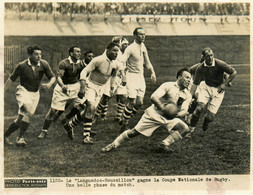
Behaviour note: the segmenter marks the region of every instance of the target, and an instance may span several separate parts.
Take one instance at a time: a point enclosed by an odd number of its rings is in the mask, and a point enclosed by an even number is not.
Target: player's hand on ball
[[[165,105],[164,109],[162,110],[163,114],[164,117],[170,120],[171,119],[175,118],[177,115],[178,111],[178,107],[173,103],[168,103],[170,104]]]

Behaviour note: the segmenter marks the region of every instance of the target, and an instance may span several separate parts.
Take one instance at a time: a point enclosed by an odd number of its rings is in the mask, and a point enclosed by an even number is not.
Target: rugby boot
[[[159,149],[166,152],[172,152],[170,153],[174,152],[174,150],[163,142],[162,141],[159,145]]]
[[[64,126],[64,127],[67,132],[68,136],[72,141],[74,138],[73,128],[68,125],[68,124],[67,122]]]
[[[10,141],[8,137],[4,137],[4,144],[7,145],[13,145],[13,142]]]
[[[17,147],[18,146],[22,146],[22,147],[26,146],[27,143],[26,142],[24,138],[25,137],[17,137],[16,142]]]
[[[91,137],[89,136],[85,136],[83,142],[83,144],[93,144],[95,142],[93,142]]]
[[[43,130],[42,130],[40,134],[37,138],[39,139],[43,139],[46,138],[47,135],[47,131]]]
[[[112,144],[109,144],[106,146],[102,148],[102,152],[109,152],[114,149],[117,148],[114,143],[110,143]]]

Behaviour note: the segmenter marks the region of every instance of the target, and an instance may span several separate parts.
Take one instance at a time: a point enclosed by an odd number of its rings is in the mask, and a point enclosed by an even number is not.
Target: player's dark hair
[[[119,47],[119,44],[118,44],[114,42],[109,42],[106,47],[107,51],[108,50],[116,46]]]
[[[31,55],[33,54],[35,50],[40,50],[41,52],[42,49],[35,45],[36,46],[31,46],[27,48],[27,52],[30,56]]]
[[[185,71],[190,73],[191,74],[188,68],[184,68],[180,69],[177,73],[176,79],[177,77],[177,80],[179,76],[182,76],[182,73]]]
[[[134,29],[133,34],[134,36],[138,34],[138,30],[143,30],[143,28],[142,27],[138,27]]]
[[[118,44],[120,44],[120,43],[122,39],[123,38],[119,36],[115,36],[112,38],[112,42],[114,42]]]
[[[202,52],[202,56],[205,56],[207,50],[208,51],[212,51],[211,48],[207,47],[203,49]]]
[[[79,48],[80,50],[80,47],[78,46],[71,46],[73,47],[69,48],[69,56],[71,52],[74,52],[74,48]]]
[[[92,50],[88,50],[84,53],[84,57],[85,56],[90,53],[94,53],[93,52]]]

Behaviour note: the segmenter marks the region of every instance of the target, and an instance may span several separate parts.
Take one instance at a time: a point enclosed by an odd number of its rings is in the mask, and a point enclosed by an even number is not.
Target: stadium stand
[[[249,16],[250,4],[248,3],[90,3],[82,3],[78,2],[74,3],[66,3],[54,2],[52,3],[5,3],[5,13],[16,12],[14,13],[23,12],[41,13],[56,14],[64,15],[79,14],[101,14],[114,15],[137,14],[162,15],[245,15]]]

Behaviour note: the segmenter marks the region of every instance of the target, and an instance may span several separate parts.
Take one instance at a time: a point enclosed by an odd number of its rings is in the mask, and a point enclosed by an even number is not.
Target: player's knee
[[[28,114],[24,114],[22,120],[23,121],[27,123],[31,122],[30,121],[30,115]]]
[[[183,136],[189,132],[190,130],[188,125],[182,122],[182,123],[177,124],[177,129],[176,127],[177,130],[180,134],[181,135]]]
[[[18,116],[14,121],[18,126],[20,125],[24,116],[20,114]]]
[[[178,141],[182,139],[182,135],[179,131],[175,131],[171,133],[171,135],[175,141]]]
[[[103,95],[100,102],[103,104],[107,104],[109,100],[110,97],[104,94]]]
[[[57,110],[51,108],[48,112],[46,116],[47,121],[48,120],[52,120],[57,114]]]
[[[84,104],[79,103],[79,104],[73,106],[80,111],[85,109],[86,107],[86,103]]]
[[[194,113],[196,115],[198,115],[203,112],[205,105],[202,103],[198,103]]]
[[[215,114],[214,114],[210,112],[209,111],[205,117],[209,122],[212,122],[214,120]]]
[[[87,105],[84,116],[85,118],[92,119],[95,114],[96,109],[95,104],[96,103],[89,102]]]
[[[123,95],[119,95],[117,98],[118,102],[123,103],[125,103],[126,99],[127,98]]]
[[[143,98],[139,97],[137,97],[136,102],[136,106],[139,107],[143,105]]]
[[[136,99],[134,98],[129,98],[128,101],[128,105],[133,107],[136,103]]]

